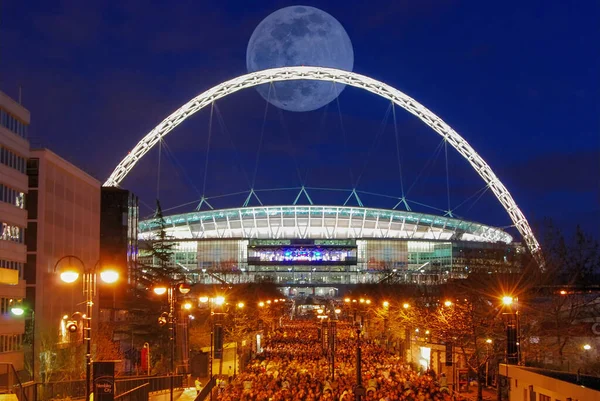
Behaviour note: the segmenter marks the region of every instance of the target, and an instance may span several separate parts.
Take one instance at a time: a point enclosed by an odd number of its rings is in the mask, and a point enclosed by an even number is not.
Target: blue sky
[[[280,7],[302,4],[320,8],[338,19],[352,40],[355,57],[354,71],[379,79],[401,90],[431,109],[461,134],[493,168],[536,229],[547,215],[569,232],[577,223],[597,236],[600,210],[599,48],[598,2],[535,1],[498,3],[475,1],[316,1],[293,3],[284,1],[166,2],[121,1],[117,2],[4,2],[0,7],[0,89],[16,98],[19,84],[23,89],[23,104],[32,111],[31,144],[46,146],[103,181],[137,141],[172,111],[202,91],[245,72],[246,44],[258,22]],[[255,188],[299,187],[298,170],[310,186],[352,188],[352,179],[363,173],[357,189],[397,196],[400,192],[394,131],[399,130],[404,185],[414,184],[410,198],[443,209],[448,208],[444,151],[426,167],[440,141],[439,136],[402,110],[396,110],[396,123],[386,115],[389,103],[362,91],[346,89],[339,98],[340,111],[335,103],[311,113],[287,113],[268,108]],[[200,112],[168,136],[161,164],[160,197],[165,209],[205,196],[249,189],[245,177],[253,175],[266,102],[252,89],[221,100],[213,117],[213,139],[205,172],[210,111]],[[448,153],[451,209],[482,189],[484,183],[451,148]],[[124,183],[151,206],[156,195],[158,152],[150,152]],[[474,206],[469,201],[455,213],[470,219],[504,227],[512,224],[505,211],[488,191]],[[340,203],[340,194],[314,193],[317,203]],[[390,199],[365,197],[367,205],[391,208]],[[269,194],[271,203],[291,202],[296,194]],[[216,201],[218,207],[239,205],[240,199]],[[350,145],[342,147],[344,133]]]

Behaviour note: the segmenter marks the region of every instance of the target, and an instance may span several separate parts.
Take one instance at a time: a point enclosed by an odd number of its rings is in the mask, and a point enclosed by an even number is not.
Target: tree
[[[164,356],[168,355],[168,347],[164,346],[168,338],[167,329],[161,330],[158,325],[157,320],[161,312],[166,306],[165,298],[158,299],[152,291],[153,287],[160,285],[170,285],[180,278],[181,269],[172,263],[175,243],[171,241],[172,237],[167,234],[167,225],[158,199],[153,223],[157,229],[156,235],[152,238],[141,243],[140,250],[138,281],[129,290],[127,309],[129,313],[128,322],[119,326],[119,334],[131,336],[132,347],[125,356],[133,363],[144,343],[148,342],[152,350],[151,357],[151,362],[157,363],[162,360]]]
[[[588,289],[598,282],[598,270],[600,266],[600,248],[598,242],[578,226],[572,238],[566,238],[560,230],[550,220],[546,220],[543,246],[544,258],[546,262],[545,271],[539,275],[540,287],[530,295],[533,300],[528,311],[530,318],[530,325],[525,327],[528,331],[528,337],[535,340],[529,342],[530,358],[526,362],[544,365],[549,362],[552,368],[564,369],[568,361],[568,351],[575,338],[583,336],[580,323],[588,319],[592,319],[600,314],[600,305],[596,294]],[[539,360],[539,355],[544,355],[544,360]]]
[[[59,336],[59,332],[55,329],[51,327],[43,327],[36,335],[39,346],[39,352],[37,356],[39,363],[39,367],[40,381],[44,384],[52,382],[56,382],[80,379],[84,377],[85,369],[84,349],[81,330],[75,333],[66,333],[66,338]]]
[[[120,348],[118,343],[114,339],[114,331],[112,327],[105,323],[100,323],[96,332],[93,337],[95,345],[95,349],[92,355],[92,360],[97,361],[123,361],[124,355]],[[121,365],[115,365],[115,374],[121,374],[123,370]]]
[[[467,367],[476,373],[478,384],[477,400],[482,400],[482,389],[485,384],[485,365],[496,355],[494,351],[495,344],[500,344],[506,337],[504,317],[516,320],[515,312],[502,305],[501,301],[503,294],[510,294],[516,298],[523,284],[519,275],[492,275],[480,273],[472,273],[466,279],[458,280],[439,287],[439,295],[434,298],[430,296],[414,300],[406,310],[396,314],[396,318],[412,329],[406,332],[419,337],[422,341],[452,345],[456,352],[462,355]]]
[[[484,369],[487,363],[495,355],[490,350],[488,341],[499,338],[503,330],[502,320],[498,318],[499,310],[490,299],[481,296],[475,292],[462,292],[452,299],[444,301],[434,309],[427,320],[432,335],[440,339],[446,344],[450,344],[462,354],[469,368],[476,372],[478,380],[478,400],[482,400],[482,389],[485,384],[484,377]]]
[[[168,235],[166,230],[167,226],[164,218],[159,200],[156,201],[157,206],[154,218],[154,223],[158,229],[157,233],[154,238],[143,242],[140,254],[141,268],[141,274],[139,278],[140,284],[144,289],[148,289],[160,284],[170,283],[181,273],[181,269],[172,262],[175,244],[172,237]]]

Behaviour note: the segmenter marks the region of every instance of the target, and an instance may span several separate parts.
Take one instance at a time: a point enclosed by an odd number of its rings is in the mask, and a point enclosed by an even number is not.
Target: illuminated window
[[[24,243],[24,228],[6,223],[1,222],[0,225],[0,240],[13,241],[11,242]]]

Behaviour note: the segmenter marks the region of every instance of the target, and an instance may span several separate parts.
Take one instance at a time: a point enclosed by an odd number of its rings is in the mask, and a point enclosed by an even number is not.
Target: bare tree
[[[600,266],[600,247],[597,241],[577,227],[572,238],[568,238],[548,220],[545,227],[544,244],[544,255],[547,269],[539,277],[541,286],[530,296],[536,299],[529,304],[530,324],[528,328],[529,337],[536,340],[528,343],[532,356],[536,357],[541,354],[545,354],[545,362],[550,362],[553,368],[565,369],[568,361],[567,351],[575,338],[583,335],[579,323],[594,318],[600,314],[600,302],[596,292],[590,291],[592,286],[597,286]]]

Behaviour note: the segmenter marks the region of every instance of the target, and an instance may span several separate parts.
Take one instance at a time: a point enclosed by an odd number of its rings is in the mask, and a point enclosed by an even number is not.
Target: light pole
[[[335,309],[332,318],[329,322],[330,326],[329,331],[329,336],[330,344],[329,348],[330,350],[331,372],[332,381],[336,380],[335,379],[335,357],[337,345],[337,324],[338,316],[341,311],[340,309]]]
[[[30,312],[30,319],[31,341],[31,351],[32,355],[31,360],[31,380],[35,382],[35,361],[36,359],[34,347],[35,343],[35,312],[33,308],[26,306],[24,306],[22,300],[13,305],[10,310],[13,315],[18,317],[23,316],[26,312]]]
[[[356,378],[357,384],[354,391],[355,395],[355,401],[361,401],[363,395],[365,395],[365,389],[362,383],[362,360],[361,337],[361,326],[356,323],[357,346],[356,351]]]
[[[222,296],[209,297],[207,296],[201,296],[199,299],[200,302],[208,305],[210,309],[210,322],[211,326],[210,341],[210,349],[208,361],[209,367],[209,384],[212,383],[213,377],[213,366],[215,342],[215,326],[214,315],[222,316],[225,313],[221,312],[214,312],[215,305],[220,308],[225,304],[225,298]],[[222,327],[219,331],[219,335],[221,338],[219,339],[220,357],[221,365],[222,363],[223,353],[222,346],[222,338],[223,332]],[[213,391],[211,388],[210,395],[211,401],[213,396]]]
[[[502,304],[511,311],[504,314],[507,316],[506,331],[507,342],[506,349],[507,364],[520,364],[519,323],[518,298],[516,300],[511,296],[506,295],[502,297]],[[516,310],[514,313],[512,306],[516,302]]]
[[[170,401],[173,401],[174,376],[175,344],[175,330],[176,318],[175,314],[176,296],[176,291],[184,295],[190,292],[191,288],[189,284],[185,283],[176,284],[172,282],[169,286],[161,285],[156,286],[153,290],[155,294],[162,295],[167,294],[169,309],[168,316],[170,351],[170,367],[169,371],[170,379]],[[163,321],[159,316],[159,324]]]
[[[78,280],[80,273],[83,273],[83,294],[86,299],[86,312],[83,316],[84,322],[84,330],[83,335],[86,346],[86,401],[90,401],[91,385],[91,350],[92,328],[92,321],[93,301],[95,294],[97,278],[97,269],[100,264],[100,259],[93,267],[86,266],[82,259],[73,255],[67,255],[59,258],[54,267],[54,273],[58,268],[60,272],[60,277],[63,282],[72,283]],[[99,272],[101,279],[106,283],[115,283],[119,277],[119,273],[113,269],[106,269]],[[73,259],[80,263],[80,267],[74,266],[70,263]],[[62,268],[58,266],[66,259],[69,264]]]
[[[487,347],[486,349],[487,353],[486,357],[485,376],[485,387],[487,388],[489,385],[489,359],[490,357],[489,352],[490,354],[489,348],[493,341],[491,338],[487,338],[486,341]]]

